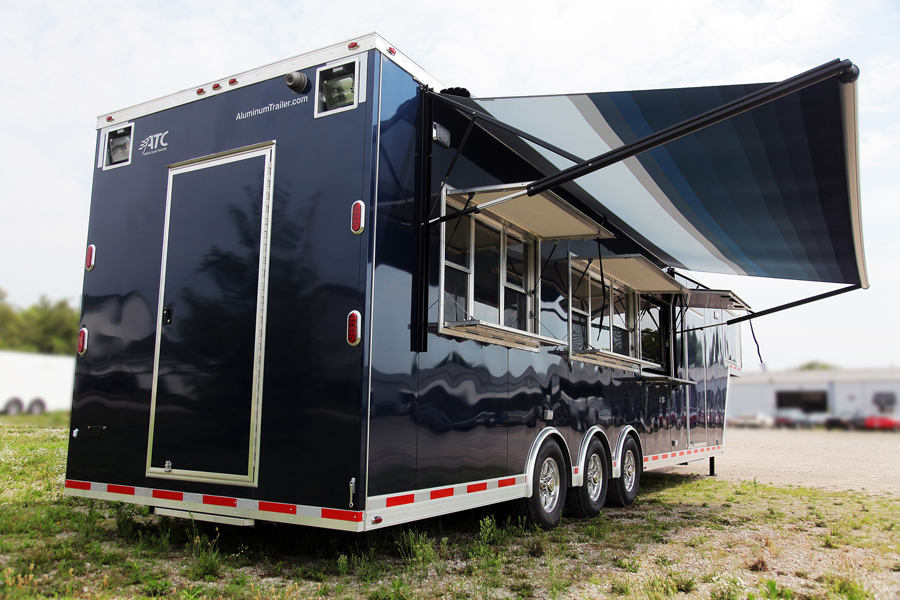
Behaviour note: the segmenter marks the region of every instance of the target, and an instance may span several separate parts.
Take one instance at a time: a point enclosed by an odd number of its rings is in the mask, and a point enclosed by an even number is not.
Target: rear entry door
[[[271,142],[172,165],[169,172],[146,472],[148,476],[252,486],[258,481],[259,429],[262,401],[268,255],[275,144]]]

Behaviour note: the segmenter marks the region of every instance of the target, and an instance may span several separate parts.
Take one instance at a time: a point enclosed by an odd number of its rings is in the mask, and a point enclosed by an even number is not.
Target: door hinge
[[[355,478],[351,478],[349,483],[350,493],[350,498],[349,507],[352,508],[354,507],[354,499],[356,484]]]

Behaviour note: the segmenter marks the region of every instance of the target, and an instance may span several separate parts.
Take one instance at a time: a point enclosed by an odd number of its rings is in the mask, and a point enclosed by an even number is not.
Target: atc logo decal
[[[149,136],[142,141],[139,147],[141,154],[145,156],[161,152],[166,151],[168,144],[165,139],[169,131],[155,134]]]

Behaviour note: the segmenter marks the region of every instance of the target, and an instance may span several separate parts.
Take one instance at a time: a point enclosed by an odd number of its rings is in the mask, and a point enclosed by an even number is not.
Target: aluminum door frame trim
[[[152,382],[149,430],[145,472],[145,476],[169,479],[257,487],[259,475],[258,461],[261,432],[262,378],[264,371],[265,335],[267,312],[268,277],[271,237],[272,192],[273,188],[276,140],[270,141],[215,154],[206,161],[192,160],[169,166],[162,252]],[[175,175],[240,161],[261,156],[265,158],[260,233],[260,260],[258,275],[256,320],[255,324],[252,395],[251,402],[250,442],[247,475],[174,469],[167,472],[163,469],[152,467],[153,445],[158,387],[160,350],[170,223],[173,182]]]

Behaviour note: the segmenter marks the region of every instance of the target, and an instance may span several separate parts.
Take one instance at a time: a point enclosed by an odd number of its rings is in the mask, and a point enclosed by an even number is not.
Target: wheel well
[[[571,479],[571,475],[573,467],[572,458],[571,458],[569,449],[564,439],[557,431],[547,436],[541,445],[548,440],[552,439],[556,441],[560,448],[564,457],[566,472],[568,475],[568,479]]]

